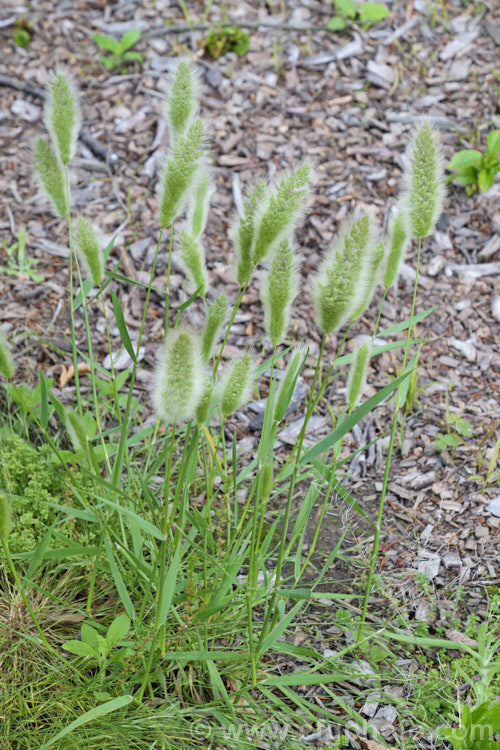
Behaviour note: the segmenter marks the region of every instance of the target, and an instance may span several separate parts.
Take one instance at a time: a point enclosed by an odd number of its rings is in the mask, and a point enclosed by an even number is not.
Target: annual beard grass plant
[[[269,715],[296,728],[318,715],[313,705],[291,689],[294,685],[333,682],[328,669],[284,677],[272,673],[273,653],[293,653],[285,637],[288,627],[320,594],[314,591],[335,559],[339,545],[329,553],[313,584],[305,588],[302,577],[318,543],[319,525],[306,556],[301,549],[308,518],[322,494],[321,518],[336,495],[359,507],[337,477],[341,440],[355,424],[387,397],[395,396],[393,427],[359,634],[360,640],[378,552],[383,507],[398,415],[407,379],[422,238],[433,230],[442,202],[442,164],[437,133],[427,122],[416,128],[408,148],[403,192],[387,235],[383,237],[371,211],[356,211],[345,223],[311,281],[316,322],[323,334],[297,443],[279,471],[275,458],[276,442],[301,371],[308,357],[307,343],[285,347],[292,305],[303,279],[294,233],[310,196],[314,170],[307,160],[270,183],[262,181],[250,188],[241,213],[233,219],[234,272],[239,286],[234,300],[225,293],[210,299],[203,235],[214,190],[207,141],[208,126],[199,115],[197,72],[183,59],[173,74],[165,109],[171,144],[160,176],[158,241],[145,298],[139,334],[134,342],[127,327],[114,272],[105,269],[113,243],[104,248],[99,232],[85,216],[72,219],[69,172],[80,119],[78,98],[68,73],[59,70],[50,85],[45,114],[50,139],[38,139],[33,152],[40,186],[68,227],[71,331],[76,402],[65,406],[45,386],[41,390],[42,409],[36,417],[63,471],[76,461],[92,480],[95,493],[81,497],[81,509],[70,510],[99,529],[98,543],[83,554],[87,575],[85,613],[97,634],[95,591],[102,579],[112,583],[118,604],[115,614],[125,613],[131,630],[124,629],[121,657],[101,671],[98,691],[92,679],[92,649],[100,649],[97,635],[85,658],[83,647],[74,648],[79,676],[94,691],[95,705],[61,731],[43,734],[41,747],[51,747],[67,735],[77,738],[87,723],[108,716],[144,716],[145,700],[167,705],[166,712],[194,704],[210,707],[211,740],[245,721],[265,720],[259,696],[267,701]],[[395,345],[373,348],[374,336],[360,340],[353,354],[339,357],[351,326],[365,312],[379,281],[386,291],[395,281],[405,252],[413,237],[418,239],[417,273],[410,320],[385,331],[386,336],[407,329],[401,376],[359,406],[370,358]],[[154,425],[141,427],[141,406],[134,388],[158,257],[168,252],[164,342],[159,349],[150,400],[158,419]],[[272,344],[272,357],[261,363],[251,349],[223,364],[225,344],[248,285],[258,270],[265,330]],[[231,416],[247,404],[259,376],[271,369],[262,433],[254,456],[242,467],[237,439],[227,442]],[[333,431],[307,449],[304,444],[309,421],[338,365],[350,365],[346,408]],[[125,395],[118,393],[106,302],[110,300],[122,342],[132,361]],[[88,310],[99,299],[106,326],[111,364],[108,370],[94,357]],[[169,283],[172,253],[178,253],[191,294],[171,321]],[[116,401],[113,416],[101,414],[96,384],[97,374],[109,380]],[[54,411],[66,430],[74,452],[62,452],[49,432],[48,410]],[[321,378],[328,335],[347,327],[325,377]],[[1,494],[0,537],[14,576],[8,549],[9,496]],[[0,372],[12,382],[14,369],[12,349],[0,335]],[[206,322],[195,331],[181,316],[202,297]],[[75,320],[83,310],[87,351],[77,345]],[[77,373],[80,362],[90,364],[89,387],[85,389]],[[292,502],[299,488],[304,501],[292,528]],[[36,552],[38,565],[51,547],[49,537]],[[283,512],[275,513],[276,502],[286,495]],[[23,592],[31,580],[15,578]],[[285,367],[279,382],[275,373],[282,360]],[[190,747],[207,746],[193,735]],[[324,709],[330,722],[339,719]]]

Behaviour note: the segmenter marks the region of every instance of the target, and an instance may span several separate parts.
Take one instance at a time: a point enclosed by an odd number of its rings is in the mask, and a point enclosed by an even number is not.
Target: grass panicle
[[[219,393],[218,402],[220,403],[221,411],[224,417],[228,417],[235,411],[243,406],[250,398],[255,378],[254,365],[253,357],[248,351],[240,358],[235,360],[228,366],[221,379],[219,386]]]
[[[194,237],[182,230],[179,234],[178,239],[178,243],[181,263],[194,288],[203,299],[206,295],[208,280],[208,276],[205,259],[205,252],[202,241],[199,237]]]
[[[68,219],[69,209],[65,185],[64,169],[55,152],[48,141],[42,137],[38,137],[33,151],[34,157],[34,164],[39,185],[41,190],[47,196],[57,215],[64,219]]]
[[[322,262],[316,275],[312,278],[311,287],[317,323],[324,333],[330,333],[340,328],[363,302],[367,293],[370,258],[376,238],[374,232],[375,228],[373,221],[368,213],[357,211],[341,231],[339,238]]]
[[[97,286],[101,286],[104,276],[104,260],[102,250],[102,242],[96,229],[85,217],[79,215],[75,236],[80,258],[88,274]]]
[[[231,229],[231,236],[234,248],[235,273],[237,281],[242,286],[248,282],[255,267],[252,257],[251,251],[255,227],[255,217],[258,210],[264,200],[266,193],[266,183],[262,181],[256,184],[248,193],[248,197],[243,206],[243,211],[238,217],[234,219]]]
[[[197,181],[193,195],[188,204],[186,219],[189,233],[195,238],[199,238],[206,226],[211,197],[214,193],[215,187],[209,172],[206,168],[200,168]]]
[[[265,199],[257,204],[253,220],[254,224],[250,254],[253,264],[256,265],[271,257],[276,249],[284,238],[291,236],[304,211],[306,202],[310,194],[312,177],[312,166],[309,162],[305,162],[289,174],[285,174],[277,184],[265,189]]]
[[[445,163],[438,131],[432,124],[425,122],[416,126],[411,135],[405,155],[404,178],[404,193],[402,201],[409,218],[410,233],[413,238],[421,239],[433,233],[438,220],[441,214],[445,194],[444,167]]]
[[[289,240],[285,239],[280,244],[267,270],[262,274],[261,285],[261,298],[264,310],[264,327],[274,347],[281,343],[286,335],[289,324],[292,303],[299,290],[300,266],[300,259],[295,252]]]
[[[198,171],[202,165],[204,156],[205,134],[205,126],[199,117],[193,123],[184,135],[179,137],[173,146],[172,153],[165,161],[160,180],[160,208],[159,215],[161,228],[166,228],[181,214],[188,204],[192,191],[197,181]]]
[[[399,210],[390,219],[387,242],[388,249],[383,281],[386,290],[396,283],[398,275],[406,253],[411,241],[409,230],[407,223],[407,214],[403,211]]]
[[[226,295],[221,294],[216,297],[205,302],[205,322],[202,334],[202,358],[207,363],[213,353],[214,347],[220,332],[229,317],[229,303]]]
[[[372,344],[371,336],[359,336],[356,341],[354,352],[354,357],[349,372],[346,390],[346,399],[349,412],[352,412],[358,404],[362,396],[363,391],[366,385],[368,367],[371,354]]]
[[[173,141],[184,135],[198,114],[199,106],[199,97],[198,74],[196,70],[187,59],[183,58],[178,63],[167,92],[167,100],[165,108],[165,116],[170,136]]]
[[[169,331],[160,352],[155,372],[152,399],[155,411],[160,418],[167,423],[182,422],[187,421],[195,416],[196,409],[204,392],[205,384],[201,351],[201,344],[198,336],[192,329],[185,326],[180,326],[177,330]]]
[[[81,122],[81,114],[78,94],[72,78],[66,70],[58,69],[48,89],[48,95],[45,103],[44,114],[45,123],[51,137],[53,145],[62,164],[66,167],[70,162],[75,153],[78,134]]]

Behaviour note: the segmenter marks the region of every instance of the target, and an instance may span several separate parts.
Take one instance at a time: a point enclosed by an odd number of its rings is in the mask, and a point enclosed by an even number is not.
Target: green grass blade
[[[122,576],[116,561],[110,544],[107,537],[105,540],[105,547],[112,574],[117,588],[117,590],[126,612],[132,620],[135,618],[135,610]]]
[[[108,701],[86,712],[71,723],[54,737],[40,747],[40,750],[45,750],[59,741],[68,734],[82,725],[106,715],[112,712],[120,709],[130,704],[133,699],[131,695],[126,695]]]

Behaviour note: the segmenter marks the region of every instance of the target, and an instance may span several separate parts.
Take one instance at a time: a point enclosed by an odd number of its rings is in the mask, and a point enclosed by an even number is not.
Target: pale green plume
[[[367,269],[365,291],[362,299],[351,317],[354,320],[361,316],[370,304],[381,275],[381,270],[385,256],[385,250],[383,242],[379,242],[372,247],[367,260]]]
[[[274,422],[280,422],[284,417],[294,391],[300,371],[305,361],[307,354],[307,349],[303,344],[299,344],[294,350],[289,360],[283,376],[280,382],[276,393],[275,400],[273,418]]]
[[[39,137],[36,143],[34,151],[35,163],[35,167],[41,189],[48,197],[58,215],[66,219],[69,213],[65,187],[65,180],[62,165],[48,142],[44,138]]]
[[[274,475],[273,466],[272,462],[268,462],[262,467],[261,480],[261,497],[263,501],[267,500],[273,488],[274,480]]]
[[[208,212],[211,197],[214,191],[214,186],[207,169],[200,169],[195,189],[192,197],[189,202],[187,212],[187,223],[191,236],[198,238],[204,230],[207,222]]]
[[[261,297],[264,309],[264,323],[265,329],[271,340],[273,346],[277,346],[285,337],[289,322],[292,302],[299,290],[299,259],[295,256],[289,240],[285,239],[279,246],[273,258],[269,269],[262,276]]]
[[[81,215],[78,219],[76,234],[76,240],[79,251],[79,256],[89,276],[91,276],[96,285],[101,285],[103,280],[104,268],[104,261],[98,235],[95,229],[89,221]]]
[[[9,540],[9,535],[12,527],[11,516],[11,508],[9,500],[4,492],[0,492],[0,538],[7,548]]]
[[[159,417],[168,423],[186,421],[194,417],[205,388],[205,376],[201,354],[199,337],[189,328],[181,326],[177,329],[169,331],[161,350],[155,371],[152,398],[154,408]]]
[[[311,287],[317,322],[325,333],[329,333],[341,327],[359,306],[365,297],[370,255],[375,237],[373,222],[368,214],[359,211],[348,223],[340,237],[320,266],[318,272],[311,282]]]
[[[15,365],[11,350],[11,346],[3,330],[0,328],[0,374],[1,374],[8,379],[12,379],[15,371]]]
[[[444,183],[444,160],[438,131],[428,123],[424,123],[417,126],[413,132],[407,149],[405,162],[404,177],[405,188],[403,198],[403,204],[408,214],[411,237],[422,238],[432,233],[441,214],[445,192]]]
[[[310,183],[312,176],[312,169],[310,163],[304,163],[291,174],[283,178],[277,187],[271,188],[268,197],[259,205],[255,215],[254,224],[254,229],[250,254],[254,265],[261,262],[271,255],[281,241],[286,237],[291,235],[303,212],[310,190]]]
[[[233,221],[231,232],[235,253],[234,255],[237,281],[242,285],[247,283],[255,266],[251,256],[251,248],[254,231],[255,215],[258,207],[264,199],[265,193],[265,184],[262,180],[254,186],[250,192],[248,198],[243,207],[243,213]]]
[[[390,287],[395,283],[406,252],[411,241],[407,224],[406,217],[403,211],[399,211],[390,221],[387,241],[388,247],[388,252],[384,274],[384,285],[387,290]]]
[[[203,393],[196,409],[196,420],[198,425],[206,423],[214,405],[214,382],[208,377],[206,377]]]
[[[81,121],[81,115],[77,92],[72,80],[66,71],[58,70],[49,88],[45,106],[45,122],[51,136],[53,144],[63,165],[68,165],[75,152],[77,139]]]
[[[66,427],[75,452],[80,452],[89,456],[88,435],[86,426],[83,418],[71,409],[66,409],[65,413],[66,419]]]
[[[179,136],[185,134],[198,112],[199,105],[198,100],[198,85],[196,72],[186,59],[181,59],[178,65],[167,95],[167,102],[165,110],[165,116],[171,137],[175,139]]]
[[[196,180],[197,171],[201,164],[203,156],[203,148],[205,137],[202,119],[197,119],[189,128],[185,136],[180,136],[174,145],[172,154],[166,160],[161,179],[160,208],[160,222],[163,229],[173,222],[184,209],[189,201],[190,193]]]
[[[181,262],[195,289],[197,289],[200,296],[205,297],[208,284],[208,276],[205,261],[205,253],[201,239],[197,239],[191,236],[185,231],[181,231],[179,235],[178,242],[181,253]]]
[[[350,370],[347,383],[347,403],[350,413],[357,405],[361,397],[366,384],[368,366],[371,354],[371,338],[366,336],[358,337],[354,354],[354,358]]]
[[[223,416],[227,417],[236,410],[248,401],[251,396],[255,375],[253,369],[253,363],[252,358],[249,353],[245,353],[241,358],[236,360],[229,366],[220,383],[220,395],[219,402]]]
[[[212,355],[215,343],[222,327],[227,320],[229,312],[228,298],[224,295],[220,295],[205,304],[205,323],[202,335],[202,358],[207,363]]]

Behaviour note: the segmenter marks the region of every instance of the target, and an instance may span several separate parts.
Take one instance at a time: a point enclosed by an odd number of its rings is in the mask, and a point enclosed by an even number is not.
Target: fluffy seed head
[[[310,184],[312,177],[312,166],[305,161],[292,173],[283,177],[278,185],[269,190],[265,200],[259,204],[255,213],[254,228],[250,253],[254,265],[259,263],[271,255],[282,240],[286,237],[291,235],[304,210],[305,204],[310,192]]]
[[[45,122],[54,146],[63,165],[68,165],[75,152],[77,139],[81,121],[81,115],[77,92],[71,77],[66,71],[57,70],[49,88],[45,106]]]
[[[293,351],[286,368],[284,375],[279,384],[276,395],[274,408],[273,419],[277,423],[281,421],[285,415],[295,388],[299,374],[307,356],[307,349],[303,344],[299,344]]]
[[[369,214],[357,211],[341,233],[339,240],[333,247],[328,255],[322,262],[316,275],[312,280],[311,287],[317,322],[324,332],[328,333],[340,328],[359,306],[366,295],[367,277],[371,253],[376,235],[376,227]]]
[[[196,72],[187,59],[180,59],[168,91],[165,115],[171,138],[174,140],[185,133],[196,116],[199,108],[198,97],[198,84]]]
[[[205,262],[205,251],[201,239],[193,237],[183,230],[179,235],[178,242],[181,253],[181,262],[195,289],[197,289],[201,297],[205,297],[208,284],[208,275]]]
[[[192,199],[189,202],[187,212],[187,223],[189,232],[193,237],[198,238],[202,233],[205,228],[207,220],[210,201],[215,189],[207,169],[200,168],[198,178]]]
[[[416,127],[411,136],[406,153],[404,173],[404,180],[405,186],[403,202],[409,217],[409,224],[411,236],[417,238],[422,238],[432,233],[442,211],[443,202],[445,193],[444,182],[444,160],[438,130],[428,123],[424,122]]]
[[[66,427],[75,452],[79,452],[88,454],[88,437],[86,425],[81,417],[77,413],[70,409],[66,409],[65,415],[66,417]]]
[[[358,306],[350,317],[354,320],[361,316],[370,304],[381,275],[381,270],[385,256],[385,250],[383,242],[378,242],[370,250],[367,262],[367,268],[365,288],[364,294]]]
[[[261,296],[264,309],[264,321],[265,329],[271,340],[273,346],[277,346],[286,335],[286,331],[289,324],[291,305],[299,289],[299,260],[294,254],[289,240],[285,239],[279,246],[273,258],[269,270],[262,275]]]
[[[63,218],[67,218],[69,211],[66,194],[64,174],[61,163],[49,143],[44,138],[39,137],[34,148],[35,168],[41,190],[46,194],[57,214]]]
[[[11,351],[11,347],[3,330],[0,328],[0,373],[9,380],[13,377],[15,370],[15,363]]]
[[[227,320],[229,312],[229,305],[226,295],[220,295],[209,301],[205,306],[205,324],[202,335],[202,341],[201,348],[203,361],[208,362],[213,352],[214,346],[221,328]]]
[[[207,376],[206,378],[203,393],[196,409],[196,420],[198,425],[206,423],[209,417],[214,404],[214,393],[215,387],[213,382]]]
[[[253,365],[252,358],[249,353],[245,353],[241,358],[236,360],[229,366],[222,379],[220,385],[220,397],[219,401],[223,416],[227,417],[250,399],[254,380]]]
[[[162,228],[167,227],[185,208],[189,200],[190,193],[195,183],[197,172],[202,162],[205,136],[203,123],[201,119],[197,119],[189,128],[185,136],[179,136],[174,145],[172,153],[166,160],[161,178],[160,209],[160,221]]]
[[[383,279],[386,290],[395,283],[405,255],[411,240],[408,227],[406,214],[401,209],[390,220],[387,243],[388,247],[388,251]]]
[[[349,411],[353,410],[359,402],[366,384],[367,371],[370,358],[372,345],[371,338],[366,336],[358,337],[354,354],[354,359],[351,365],[347,385],[347,403]]]
[[[177,330],[169,331],[161,350],[155,372],[152,398],[154,407],[159,417],[168,423],[186,421],[194,417],[205,387],[205,377],[200,350],[200,343],[196,334],[189,328],[180,326]]]
[[[84,266],[96,285],[101,285],[103,279],[104,267],[104,261],[97,231],[85,217],[79,215],[76,233],[76,240],[79,251],[79,256]]]
[[[234,245],[234,255],[236,275],[237,281],[242,285],[248,282],[255,265],[251,256],[251,249],[254,232],[255,216],[265,197],[266,189],[265,183],[261,181],[252,188],[249,194],[248,199],[244,204],[242,214],[233,221],[230,234]]]

